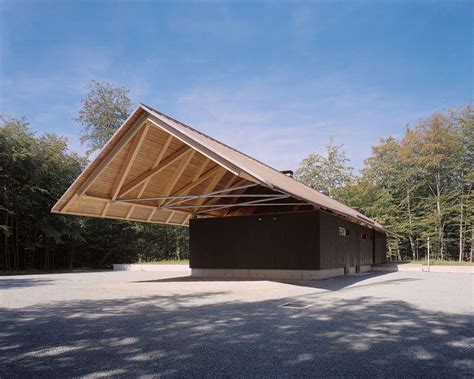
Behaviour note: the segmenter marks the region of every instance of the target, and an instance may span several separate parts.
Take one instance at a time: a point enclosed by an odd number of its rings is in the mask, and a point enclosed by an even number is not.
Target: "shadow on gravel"
[[[137,281],[131,283],[174,283],[172,282],[181,283],[204,282],[212,283],[225,282],[248,282],[269,281],[304,287],[324,289],[331,291],[337,291],[358,283],[358,287],[371,287],[398,284],[421,280],[416,278],[401,278],[389,280],[385,280],[382,282],[376,282],[364,284],[359,284],[360,282],[377,277],[383,276],[389,274],[384,272],[377,273],[366,273],[343,276],[321,280],[305,281],[275,280],[259,279],[207,278],[193,277],[189,275],[185,276],[160,279]]]
[[[377,376],[407,376],[442,377],[471,376],[473,371],[473,320],[471,316],[422,311],[402,301],[386,301],[365,297],[350,300],[338,299],[333,296],[316,296],[312,297],[313,306],[305,309],[290,309],[281,307],[282,299],[257,302],[214,302],[215,293],[203,293],[190,296],[157,296],[99,301],[82,301],[48,304],[14,310],[0,308],[0,371],[4,377],[37,377],[110,376],[133,377],[139,376],[228,377]]]
[[[389,273],[382,272],[380,273],[356,274],[346,276],[342,276],[318,281],[298,281],[294,282],[288,281],[281,281],[281,283],[291,284],[292,285],[323,289],[331,291],[337,291],[342,290],[350,286],[357,284],[357,288],[369,287],[373,287],[397,284],[403,284],[403,283],[421,280],[417,278],[408,278],[386,279],[382,281],[365,283],[360,283],[370,279],[386,275]]]
[[[0,278],[0,290],[12,289],[17,288],[38,286],[51,284],[55,281],[50,279],[32,278],[22,278],[18,279]],[[0,298],[1,301],[1,295]]]

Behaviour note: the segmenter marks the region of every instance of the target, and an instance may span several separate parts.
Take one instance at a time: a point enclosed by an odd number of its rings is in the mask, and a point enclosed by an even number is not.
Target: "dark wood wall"
[[[359,266],[385,262],[385,235],[333,215],[323,211],[306,211],[302,212],[283,213],[217,218],[190,219],[190,268],[262,269],[300,269],[315,270]],[[340,226],[349,230],[349,236],[341,236],[338,231]]]
[[[374,255],[374,263],[376,264],[385,263],[386,261],[386,244],[387,242],[386,235],[382,233],[374,231],[375,238]]]
[[[319,269],[319,253],[318,249],[319,229],[319,219],[317,211],[270,214],[219,218],[195,219],[190,219],[190,268],[222,268],[279,269],[303,269],[314,270]]]
[[[373,230],[351,222],[323,211],[320,211],[320,255],[321,259],[320,264],[321,269],[327,269],[345,267],[350,267],[364,265],[371,265],[373,257],[373,249],[374,241]],[[349,231],[349,235],[345,236],[341,236],[338,231],[341,226]],[[365,240],[362,236],[365,235]]]

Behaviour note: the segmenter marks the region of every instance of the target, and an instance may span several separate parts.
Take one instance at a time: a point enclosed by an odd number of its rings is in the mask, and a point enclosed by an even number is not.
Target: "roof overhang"
[[[295,211],[321,208],[352,221],[386,233],[392,234],[380,225],[354,210],[298,182],[284,174],[194,129],[147,106],[140,104],[54,206],[51,212],[65,214],[177,225],[187,225],[190,217],[219,217],[266,212]]]

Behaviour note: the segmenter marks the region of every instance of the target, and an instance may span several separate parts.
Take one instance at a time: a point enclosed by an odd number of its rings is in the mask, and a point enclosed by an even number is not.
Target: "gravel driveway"
[[[147,376],[245,378],[263,377],[376,376],[472,377],[474,370],[473,275],[465,274],[402,272],[358,275],[315,282],[228,281],[194,280],[181,273],[135,272],[94,272],[86,273],[0,277],[0,377],[64,377],[79,376],[92,377],[111,376],[128,377]]]

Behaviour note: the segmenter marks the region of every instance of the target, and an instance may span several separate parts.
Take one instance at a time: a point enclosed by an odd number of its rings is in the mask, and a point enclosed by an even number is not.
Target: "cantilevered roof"
[[[384,232],[388,232],[379,224],[355,210],[299,182],[291,177],[176,120],[140,103],[96,157],[79,176],[51,210],[55,213],[139,221],[164,224],[187,225],[190,217],[217,217],[274,212],[293,212],[319,208],[355,222]]]

